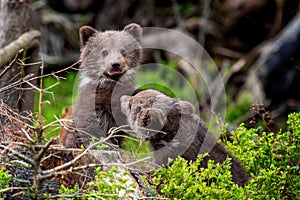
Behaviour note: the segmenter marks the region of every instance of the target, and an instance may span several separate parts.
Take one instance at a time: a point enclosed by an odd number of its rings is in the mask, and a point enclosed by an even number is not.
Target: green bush
[[[11,178],[11,176],[5,168],[1,168],[0,171],[0,190],[7,188],[9,186],[9,182]],[[4,199],[2,198],[2,194],[0,192],[0,200]]]
[[[162,197],[173,199],[237,199],[241,199],[245,196],[243,188],[240,187],[231,180],[231,176],[230,167],[231,165],[229,157],[223,164],[216,164],[215,165],[213,161],[209,161],[207,168],[199,168],[200,163],[206,155],[199,155],[195,162],[188,162],[184,159],[180,157],[176,159],[176,160],[172,165],[154,172],[153,182],[157,188],[160,192]]]
[[[66,188],[63,184],[59,192],[59,193],[65,195],[67,194],[74,197],[68,199],[86,199],[90,200],[95,199],[133,199],[133,195],[135,191],[135,184],[127,178],[128,172],[122,172],[118,171],[114,166],[107,172],[102,170],[101,166],[95,169],[95,180],[87,183],[88,189],[84,191],[80,191],[78,185],[76,185],[72,188]]]
[[[243,187],[239,187],[231,181],[230,164],[229,160],[220,165],[210,162],[207,169],[200,168],[198,171],[199,164],[204,156],[200,155],[195,163],[188,163],[183,158],[178,158],[172,165],[154,172],[153,182],[159,191],[161,196],[172,199],[297,199],[300,195],[300,171],[299,167],[300,161],[300,113],[294,113],[289,116],[287,123],[290,127],[290,131],[280,131],[277,133],[267,133],[255,128],[247,129],[242,123],[230,137],[232,142],[226,141],[225,145],[243,164],[250,178],[249,182]]]

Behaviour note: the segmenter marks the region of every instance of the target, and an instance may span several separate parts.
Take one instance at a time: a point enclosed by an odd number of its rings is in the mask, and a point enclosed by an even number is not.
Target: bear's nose
[[[117,69],[121,68],[120,67],[120,63],[118,62],[114,62],[110,65],[112,65],[112,68]]]

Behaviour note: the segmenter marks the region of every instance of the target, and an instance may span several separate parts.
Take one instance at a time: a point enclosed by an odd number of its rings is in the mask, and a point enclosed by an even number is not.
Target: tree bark
[[[0,0],[0,52],[11,43],[19,38],[22,34],[31,30],[33,26],[32,21],[32,12],[31,8],[32,0]],[[29,86],[23,85],[22,88],[14,88],[11,90],[0,93],[0,99],[4,100],[8,105],[21,111],[28,111],[33,109],[34,90],[25,90],[23,89]],[[38,65],[24,65],[19,62],[15,62],[1,77],[0,82],[0,88],[20,79],[30,73],[38,74]],[[37,61],[37,59],[39,48],[39,42],[38,45],[33,45],[33,47],[25,47],[23,53],[20,55],[23,59],[23,63],[32,63]],[[9,62],[12,61],[16,55],[11,56],[13,57],[6,59],[10,61],[5,64],[1,62],[2,66],[0,66],[0,73],[4,70],[3,68],[9,64]],[[0,60],[3,61],[4,59],[3,55],[0,55]]]

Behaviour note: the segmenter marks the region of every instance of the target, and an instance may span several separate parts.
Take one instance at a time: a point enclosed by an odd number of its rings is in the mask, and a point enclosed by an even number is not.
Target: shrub
[[[212,160],[208,162],[207,168],[199,168],[200,163],[206,155],[199,155],[195,162],[189,162],[179,156],[172,165],[154,172],[154,176],[153,181],[154,184],[160,192],[162,197],[166,197],[172,199],[233,199],[241,199],[245,196],[243,188],[240,187],[231,180],[231,174],[230,169],[231,163],[229,158],[222,164],[215,164]]]
[[[0,190],[7,188],[9,186],[9,182],[11,178],[11,176],[5,168],[1,168],[0,171]],[[2,194],[0,192],[0,200],[4,199],[2,198]]]
[[[231,181],[230,165],[229,158],[222,164],[215,164],[211,161],[205,169],[202,168],[198,169],[200,163],[205,155],[200,155],[195,163],[188,162],[182,158],[178,158],[172,165],[154,172],[154,176],[153,181],[155,186],[160,192],[160,196],[175,199],[295,199],[300,196],[300,171],[299,167],[300,161],[300,113],[294,113],[289,115],[287,123],[290,127],[290,131],[279,131],[278,133],[266,132],[261,132],[261,128],[255,128],[247,129],[243,123],[230,136],[231,142],[225,142],[226,148],[234,154],[243,164],[250,178],[249,182],[243,187],[239,187]]]
[[[87,183],[87,189],[83,191],[84,190],[80,190],[77,184],[72,188],[66,188],[63,184],[59,192],[59,193],[63,195],[69,194],[69,199],[90,199],[88,200],[95,199],[133,199],[135,190],[135,184],[127,178],[128,173],[124,171],[123,172],[119,171],[113,166],[110,171],[102,171],[101,167],[95,168],[95,180]]]

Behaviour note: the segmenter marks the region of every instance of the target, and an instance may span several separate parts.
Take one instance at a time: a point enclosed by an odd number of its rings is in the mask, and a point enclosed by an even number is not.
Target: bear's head
[[[142,28],[137,24],[132,23],[128,25],[121,31],[111,31],[99,32],[91,27],[87,26],[81,27],[79,33],[80,37],[81,49],[81,54],[80,58],[82,63],[80,68],[83,75],[93,80],[97,80],[101,76],[106,76],[114,80],[118,80],[126,73],[135,73],[135,68],[140,65],[142,57],[142,49],[139,43],[140,39],[142,35]]]
[[[179,126],[181,115],[192,115],[195,111],[194,107],[191,103],[168,97],[162,93],[154,90],[149,89],[140,92],[133,96],[127,96],[125,95],[121,97],[121,108],[122,112],[126,115],[129,124],[134,131],[137,136],[145,138],[150,138],[157,134],[157,133],[164,134],[166,133],[160,132],[164,127],[173,126],[175,122]]]

